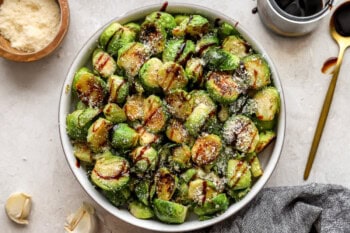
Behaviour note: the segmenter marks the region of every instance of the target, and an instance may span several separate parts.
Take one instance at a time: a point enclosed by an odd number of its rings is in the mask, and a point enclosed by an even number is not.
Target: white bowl
[[[59,128],[61,141],[67,161],[73,173],[86,192],[103,208],[111,214],[124,221],[139,227],[155,231],[178,232],[190,231],[210,226],[223,220],[236,213],[246,205],[254,198],[267,182],[277,164],[281,151],[284,139],[285,131],[285,109],[283,92],[276,68],[264,49],[256,40],[249,36],[246,30],[241,27],[237,22],[217,11],[196,5],[189,4],[169,3],[166,11],[170,13],[183,13],[200,14],[212,20],[218,19],[222,22],[226,22],[237,26],[237,29],[242,35],[252,46],[257,51],[263,55],[269,64],[271,69],[273,82],[280,93],[281,101],[281,106],[277,128],[277,139],[261,154],[260,159],[264,169],[264,173],[253,186],[250,192],[240,201],[232,205],[222,214],[209,220],[204,221],[200,221],[191,216],[183,224],[177,225],[166,224],[156,220],[142,220],[134,217],[125,209],[119,209],[114,206],[98,191],[93,186],[88,179],[85,169],[76,166],[76,159],[73,154],[73,148],[66,131],[66,116],[73,110],[71,92],[66,89],[71,86],[74,74],[78,69],[86,64],[90,58],[93,50],[96,47],[98,38],[102,31],[113,21],[117,21],[122,24],[144,18],[148,14],[161,8],[161,5],[154,5],[141,8],[134,10],[114,19],[99,30],[91,37],[79,52],[69,70],[61,92],[59,111]]]

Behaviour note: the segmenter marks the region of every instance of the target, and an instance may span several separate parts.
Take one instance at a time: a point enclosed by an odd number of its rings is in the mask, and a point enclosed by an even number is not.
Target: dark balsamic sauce
[[[323,9],[323,1],[321,0],[275,0],[275,1],[280,8],[288,14],[300,17],[306,17],[315,14]]]
[[[252,9],[252,13],[254,14],[258,13],[258,8],[256,7]]]
[[[335,71],[333,69],[330,73],[329,70],[332,68],[334,68],[337,62],[337,57],[332,57],[328,59],[324,62],[324,63],[321,70],[323,72],[321,73],[327,74],[331,74]]]
[[[336,10],[333,17],[334,17],[334,23],[336,31],[341,35],[345,37],[350,37],[350,2],[347,2],[342,5]]]
[[[164,12],[166,11],[168,4],[167,0],[165,3],[164,1],[164,3],[160,9],[159,11]]]

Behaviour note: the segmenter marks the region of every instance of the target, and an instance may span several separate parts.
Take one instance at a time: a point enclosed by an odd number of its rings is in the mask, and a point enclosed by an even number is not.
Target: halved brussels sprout
[[[148,206],[150,203],[150,193],[151,185],[149,180],[142,180],[137,184],[136,184],[134,192],[139,201],[143,203],[143,204]]]
[[[258,156],[257,157],[256,153],[252,153],[247,155],[247,161],[250,167],[250,171],[251,171],[253,177],[255,178],[259,177],[263,174],[263,170],[262,170],[260,162]]]
[[[159,71],[162,67],[163,64],[162,61],[155,57],[150,59],[145,63],[144,63],[140,70],[139,74],[139,78],[141,83],[145,90],[149,91],[150,92],[160,92],[161,89],[158,82],[159,82]]]
[[[121,189],[115,190],[110,191],[102,190],[102,192],[105,196],[113,205],[117,207],[124,206],[126,205],[131,195],[130,189],[129,189],[128,185],[124,185]]]
[[[189,134],[193,136],[197,136],[199,132],[200,132],[206,121],[209,117],[212,110],[208,105],[201,103],[193,109],[192,113],[189,115],[184,124],[185,129],[187,130]]]
[[[92,151],[97,153],[100,152],[104,151],[108,146],[108,140],[109,130],[113,127],[112,122],[109,121],[103,118],[99,118],[91,125],[88,131],[87,140],[89,146],[92,150]]]
[[[201,206],[196,206],[194,209],[194,213],[200,216],[205,216],[212,215],[216,213],[224,211],[228,208],[229,204],[229,201],[226,195],[227,194],[221,193],[209,200],[205,201],[203,205]]]
[[[190,94],[191,96],[190,103],[192,107],[192,109],[196,107],[197,106],[202,103],[208,106],[211,110],[211,111],[215,111],[216,109],[216,105],[206,91],[202,90],[193,90]]]
[[[181,180],[180,181],[179,183],[173,199],[174,199],[176,203],[179,203],[185,205],[189,205],[191,201],[188,197],[188,188],[189,190],[188,184],[187,184]]]
[[[167,34],[164,28],[159,24],[152,22],[146,22],[141,25],[141,29],[139,39],[151,52],[153,54],[158,54],[162,52],[163,52],[166,42]]]
[[[266,132],[261,132],[259,135],[259,141],[256,147],[255,151],[258,153],[262,151],[264,149],[275,139],[276,135],[277,134],[273,131],[264,131]]]
[[[229,108],[228,107],[224,105],[220,105],[220,109],[218,113],[218,118],[221,122],[225,122],[230,116]]]
[[[189,183],[188,197],[194,202],[200,205],[202,205],[204,204],[206,200],[210,200],[211,199],[215,196],[217,195],[217,193],[214,188],[212,183],[208,181],[200,179],[195,179]]]
[[[91,173],[91,181],[97,186],[102,189],[106,191],[114,191],[119,190],[125,186],[129,181],[129,164],[127,160],[122,157],[114,155],[111,152],[107,151],[102,156],[98,158],[93,169]]]
[[[222,148],[222,144],[221,140],[219,136],[212,134],[211,134],[197,138],[194,145],[193,146],[191,152],[193,162],[200,166],[209,164],[214,161],[216,160],[220,153]]]
[[[123,104],[125,101],[129,93],[129,83],[123,77],[115,75],[113,75],[109,77],[107,85],[109,90],[109,97],[108,102],[116,103],[119,104]]]
[[[183,124],[179,121],[175,119],[172,119],[168,125],[166,129],[166,136],[172,141],[178,143],[185,143],[189,142],[189,135]]]
[[[233,103],[238,97],[241,91],[240,90],[237,83],[236,83],[232,77],[232,75],[226,73],[220,72],[209,72],[207,76],[206,89],[207,87],[208,92],[212,98],[216,101],[220,103],[227,104]]]
[[[195,85],[199,85],[197,86],[202,87],[204,82],[203,75],[204,71],[203,67],[204,63],[202,59],[198,58],[192,58],[187,61],[185,71],[189,80]]]
[[[130,154],[130,155],[134,164],[134,169],[135,167],[136,172],[141,173],[141,174],[146,172],[155,170],[157,161],[158,161],[158,154],[156,150],[153,147],[149,146],[142,146],[135,148]]]
[[[176,25],[174,26],[176,26],[180,25],[183,21],[188,19],[190,17],[187,15],[176,15],[174,18]]]
[[[87,108],[88,108],[88,106],[80,100],[79,100],[76,104],[75,110],[83,110]]]
[[[226,37],[232,35],[238,35],[240,34],[235,27],[232,26],[232,25],[225,22],[224,22],[219,26],[218,33],[218,37],[219,35],[220,39],[224,39]]]
[[[205,18],[203,16],[197,15],[190,15],[190,16],[182,21],[180,25],[176,27],[172,30],[172,34],[177,37],[183,37],[187,35],[194,37],[199,37],[207,33],[209,28],[209,21]]]
[[[73,148],[74,156],[80,161],[89,164],[93,164],[94,162],[94,154],[87,144],[88,143],[82,142],[76,142],[73,144]]]
[[[262,56],[257,54],[253,54],[242,59],[247,78],[250,88],[257,90],[261,88],[270,84],[271,82],[270,76],[271,76],[270,68],[269,68],[268,64]]]
[[[129,43],[123,46],[118,52],[118,57],[117,64],[120,68],[124,69],[127,76],[130,77],[135,77],[138,73],[141,67],[144,63],[149,57],[150,55],[149,51],[146,46],[141,43],[137,42],[132,42],[134,43]]]
[[[135,128],[139,135],[139,144],[143,146],[148,145],[150,145],[154,143],[157,144],[162,141],[162,137],[159,135],[148,132],[143,126],[139,126]]]
[[[157,172],[155,176],[156,193],[158,198],[158,199],[165,200],[167,201],[171,199],[176,189],[178,181],[178,178],[173,174],[165,167],[161,167]]]
[[[191,165],[190,161],[191,159],[191,150],[187,145],[183,144],[172,149],[172,156],[169,158],[170,162],[170,163],[173,167],[175,171],[179,171],[182,169],[189,168]]]
[[[110,103],[106,104],[103,110],[103,112],[107,120],[108,120],[115,124],[116,123],[121,123],[126,121],[127,120],[126,115],[123,109],[118,106],[117,104],[113,103]]]
[[[81,69],[75,74],[73,82],[73,89],[76,93],[79,99],[85,104],[91,107],[98,107],[102,105],[106,93],[105,89],[106,85],[105,83],[100,77],[96,76],[89,71],[88,71],[84,68],[82,69]]]
[[[195,51],[195,46],[194,42],[190,40],[178,39],[171,39],[173,40],[168,40],[166,46],[162,55],[162,59],[164,62],[173,61],[182,65],[186,64],[187,61]]]
[[[66,120],[66,128],[68,136],[72,139],[81,140],[85,141],[87,136],[88,130],[93,121],[94,118],[100,114],[101,110],[96,108],[86,108],[88,109],[81,110],[77,110],[67,115]]]
[[[240,58],[242,58],[252,53],[252,50],[250,45],[244,40],[240,37],[238,36],[227,36],[223,42],[222,46],[223,50],[224,50],[230,53],[239,57]]]
[[[280,101],[279,96],[278,90],[274,87],[266,87],[259,91],[254,95],[253,99],[256,103],[257,108],[256,109],[256,116],[259,120],[264,121],[270,121],[274,119],[276,114],[279,110]]]
[[[227,180],[227,185],[234,190],[238,190],[247,188],[251,186],[251,180],[252,182],[251,175],[251,171],[250,171],[248,163],[245,161],[238,160],[234,159],[232,159],[228,161],[228,163],[226,177],[228,181]]]
[[[237,202],[241,200],[250,192],[251,188],[244,188],[246,189],[234,190],[233,189],[227,190],[227,194],[231,197]]]
[[[185,171],[185,172],[180,175],[182,176],[180,176],[182,180],[186,183],[188,183],[196,176],[197,172],[198,171],[194,168],[191,168]]]
[[[166,101],[169,112],[175,117],[181,120],[186,120],[186,118],[190,115],[192,111],[192,107],[190,102],[189,101],[191,97],[186,91],[179,89],[172,91],[168,94],[165,97],[165,101]]]
[[[174,62],[165,62],[159,72],[159,85],[163,90],[166,93],[176,89],[181,89],[185,88],[188,82],[188,79],[182,66]]]
[[[239,57],[223,50],[219,48],[211,48],[207,50],[206,50],[203,56],[203,59],[205,63],[205,65],[209,70],[216,71],[232,71],[236,69],[239,65],[240,61]]]
[[[154,211],[157,218],[163,222],[170,223],[174,223],[179,224],[184,222],[186,218],[188,209],[188,207],[182,205],[177,203],[160,199],[155,199],[154,202]]]
[[[124,106],[124,110],[127,117],[129,121],[142,120],[144,117],[144,108],[145,100],[142,96],[138,95],[133,95],[128,97],[126,102]]]
[[[145,18],[145,22],[156,23],[160,24],[163,28],[171,30],[172,29],[177,26],[174,18],[171,14],[164,12],[158,11],[152,13]]]
[[[162,101],[158,96],[152,95],[145,100],[144,109],[144,115],[143,124],[147,130],[151,132],[152,133],[157,133],[161,131],[165,128],[168,117],[165,107],[163,105]]]
[[[219,44],[219,40],[215,33],[211,33],[204,35],[201,39],[197,41],[196,46],[196,53],[200,56],[206,52],[206,50],[213,46],[218,46]]]
[[[138,134],[135,130],[129,127],[127,123],[121,123],[114,126],[113,129],[112,139],[111,143],[114,148],[121,149],[129,149],[136,146],[137,144],[139,135]]]
[[[104,49],[106,49],[108,43],[115,33],[123,26],[116,22],[113,22],[102,32],[99,38],[99,42],[100,46]]]
[[[131,30],[135,32],[137,38],[137,35],[140,33],[141,27],[139,24],[133,22],[129,22],[131,23],[128,23],[124,25],[123,26],[130,29]]]
[[[136,37],[136,32],[127,27],[122,26],[122,27],[119,28],[110,39],[106,47],[106,52],[113,56],[117,55],[119,49],[125,45],[126,44],[135,41]]]
[[[98,48],[93,53],[92,58],[92,62],[94,70],[98,72],[98,74],[105,78],[109,77],[109,76],[113,75],[117,68],[116,63],[113,58],[113,57],[108,54],[108,53],[103,51],[102,49]]]
[[[273,130],[277,122],[277,117],[270,121],[266,121],[260,120],[253,116],[251,118],[258,129],[260,133],[260,131],[262,131]],[[255,106],[254,111],[255,114],[257,108]],[[256,105],[256,103],[254,100],[254,105]]]
[[[135,217],[141,219],[149,219],[153,217],[154,215],[153,210],[149,207],[140,202],[136,201],[134,201],[130,203],[128,207],[131,214]]]
[[[236,115],[229,118],[225,123],[223,129],[223,137],[227,143],[231,145],[236,149],[244,153],[249,153],[254,152],[257,145],[259,141],[259,134],[258,130],[252,120],[247,117],[243,115]]]

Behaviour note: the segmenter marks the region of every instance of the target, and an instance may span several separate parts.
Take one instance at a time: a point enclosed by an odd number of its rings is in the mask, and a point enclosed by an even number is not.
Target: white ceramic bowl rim
[[[106,24],[89,39],[76,56],[68,72],[62,88],[59,106],[59,130],[62,146],[68,163],[73,173],[88,195],[98,203],[103,208],[111,214],[126,222],[139,227],[155,231],[174,232],[179,232],[190,231],[210,226],[223,220],[231,216],[236,213],[246,205],[254,198],[267,182],[275,168],[279,159],[283,144],[285,132],[285,110],[283,90],[278,75],[277,71],[272,61],[260,44],[248,35],[246,30],[236,21],[224,15],[220,12],[204,7],[196,5],[183,3],[169,3],[166,11],[172,13],[195,13],[200,14],[212,20],[219,18],[221,22],[226,22],[236,26],[237,29],[242,35],[253,47],[257,51],[262,54],[269,64],[271,69],[274,84],[279,91],[281,100],[281,106],[277,130],[277,137],[268,163],[264,169],[264,173],[253,186],[250,192],[240,201],[232,205],[222,214],[214,218],[205,221],[191,220],[179,225],[166,224],[156,220],[143,220],[133,217],[127,210],[119,209],[106,200],[102,194],[94,188],[88,179],[85,170],[77,167],[71,143],[66,132],[66,115],[72,111],[71,104],[72,99],[70,88],[74,74],[79,68],[85,65],[97,43],[98,38],[104,28],[114,21],[117,21],[123,24],[131,21],[141,19],[148,14],[161,8],[161,4],[152,5],[140,8],[126,13],[121,16],[115,18]]]

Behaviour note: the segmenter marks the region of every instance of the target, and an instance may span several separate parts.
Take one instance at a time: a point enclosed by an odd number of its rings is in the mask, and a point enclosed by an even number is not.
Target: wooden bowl
[[[1,35],[0,36],[0,56],[5,58],[9,60],[21,62],[29,62],[38,60],[47,56],[53,52],[60,44],[65,36],[68,29],[69,23],[69,11],[68,0],[56,0],[60,8],[60,25],[57,34],[54,38],[46,47],[39,51],[35,52],[24,52],[11,47],[10,42]],[[0,6],[3,2],[3,0],[0,0]]]

